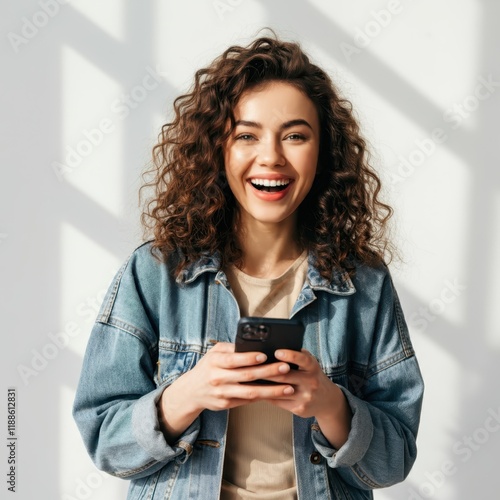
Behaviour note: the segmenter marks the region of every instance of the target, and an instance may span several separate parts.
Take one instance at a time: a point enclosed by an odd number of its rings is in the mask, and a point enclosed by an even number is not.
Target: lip
[[[285,176],[267,175],[262,176],[253,176],[246,181],[249,187],[254,196],[264,201],[278,201],[282,199],[287,195],[291,188],[295,180]],[[286,188],[280,191],[272,192],[263,191],[259,190],[252,185],[251,179],[257,179],[280,180],[288,180],[290,181]]]

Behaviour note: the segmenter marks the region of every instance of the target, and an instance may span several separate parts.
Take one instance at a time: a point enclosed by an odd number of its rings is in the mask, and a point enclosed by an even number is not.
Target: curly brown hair
[[[331,277],[333,268],[341,268],[353,276],[356,262],[371,265],[381,264],[391,247],[386,236],[387,222],[393,210],[379,200],[380,180],[369,164],[367,150],[349,101],[341,97],[328,75],[310,60],[298,43],[283,41],[271,36],[258,38],[246,47],[232,45],[209,66],[197,71],[190,92],[174,99],[174,119],[162,127],[158,142],[153,149],[153,167],[146,172],[146,187],[154,188],[154,195],[146,206],[141,218],[145,228],[154,231],[153,249],[157,249],[166,257],[173,254],[178,256],[175,273],[207,253],[220,253],[222,264],[241,263],[242,254],[235,237],[236,202],[226,180],[223,158],[223,147],[235,127],[234,107],[244,92],[260,84],[273,81],[283,81],[293,85],[309,97],[316,106],[320,124],[320,149],[318,163],[318,173],[311,189],[298,209],[298,224],[299,244],[313,253],[320,273],[327,279]]]

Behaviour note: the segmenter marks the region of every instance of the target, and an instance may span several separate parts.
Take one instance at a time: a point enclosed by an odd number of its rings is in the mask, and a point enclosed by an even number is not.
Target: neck
[[[237,235],[239,245],[243,252],[243,259],[241,270],[251,276],[263,278],[272,278],[280,276],[300,255],[302,251],[297,241],[296,234],[295,219],[278,224],[267,224],[256,221],[244,223]]]

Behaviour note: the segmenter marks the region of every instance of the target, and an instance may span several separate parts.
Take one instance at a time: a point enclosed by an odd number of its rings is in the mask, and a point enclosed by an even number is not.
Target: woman
[[[383,257],[388,244],[384,234],[391,209],[379,201],[380,181],[367,162],[365,145],[348,102],[340,98],[329,77],[308,59],[297,44],[263,36],[247,47],[230,47],[208,67],[197,71],[192,91],[174,101],[175,119],[164,126],[154,153],[155,166],[150,184],[156,191],[143,219],[154,229],[154,239],[137,249],[122,267],[107,293],[89,342],[73,411],[88,450],[97,467],[119,477],[131,480],[128,499],[247,498],[278,499],[369,499],[372,489],[391,485],[405,479],[416,457],[416,438],[424,387],[400,305]],[[265,355],[233,352],[238,317],[245,315],[296,318],[305,325],[304,348],[301,352],[279,349],[276,363],[264,364]],[[276,384],[243,384],[264,378]]]

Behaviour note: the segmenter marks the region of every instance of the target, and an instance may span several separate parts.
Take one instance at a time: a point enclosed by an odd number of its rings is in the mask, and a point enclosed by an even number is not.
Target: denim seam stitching
[[[146,334],[141,330],[136,328],[121,320],[111,318],[106,322],[96,321],[104,325],[113,327],[136,338],[145,345],[150,353],[155,353],[157,348],[153,345],[151,345],[145,340]]]
[[[188,353],[190,352],[198,354],[204,354],[208,351],[208,347],[198,344],[181,344],[160,339],[158,344],[159,350],[168,351],[178,353]]]
[[[414,355],[414,350],[412,346],[407,328],[405,326],[403,316],[404,318],[399,298],[395,293],[394,302],[394,309],[399,337],[406,357],[410,357]]]
[[[156,463],[158,463],[154,460],[138,468],[113,474],[117,477],[124,478],[134,474],[139,473],[147,469]]]
[[[118,272],[115,278],[112,291],[105,306],[104,311],[98,316],[97,321],[104,322],[108,321],[117,295],[118,289],[121,283],[122,278],[126,268],[132,256],[131,253]]]
[[[367,378],[370,378],[375,375],[409,358],[403,351],[399,351],[399,352],[384,360],[377,364],[373,367],[367,371]]]
[[[363,470],[358,464],[354,464],[351,468],[353,472],[358,478],[360,481],[369,486],[372,488],[381,488],[382,486],[371,479]]]
[[[108,322],[104,323],[113,326],[134,336],[146,343],[147,333],[143,330],[125,321],[118,318],[109,318]]]
[[[155,476],[156,476],[152,482],[149,489],[147,500],[152,500],[154,493],[156,489],[157,484],[159,480],[160,475],[160,471],[158,471]]]

